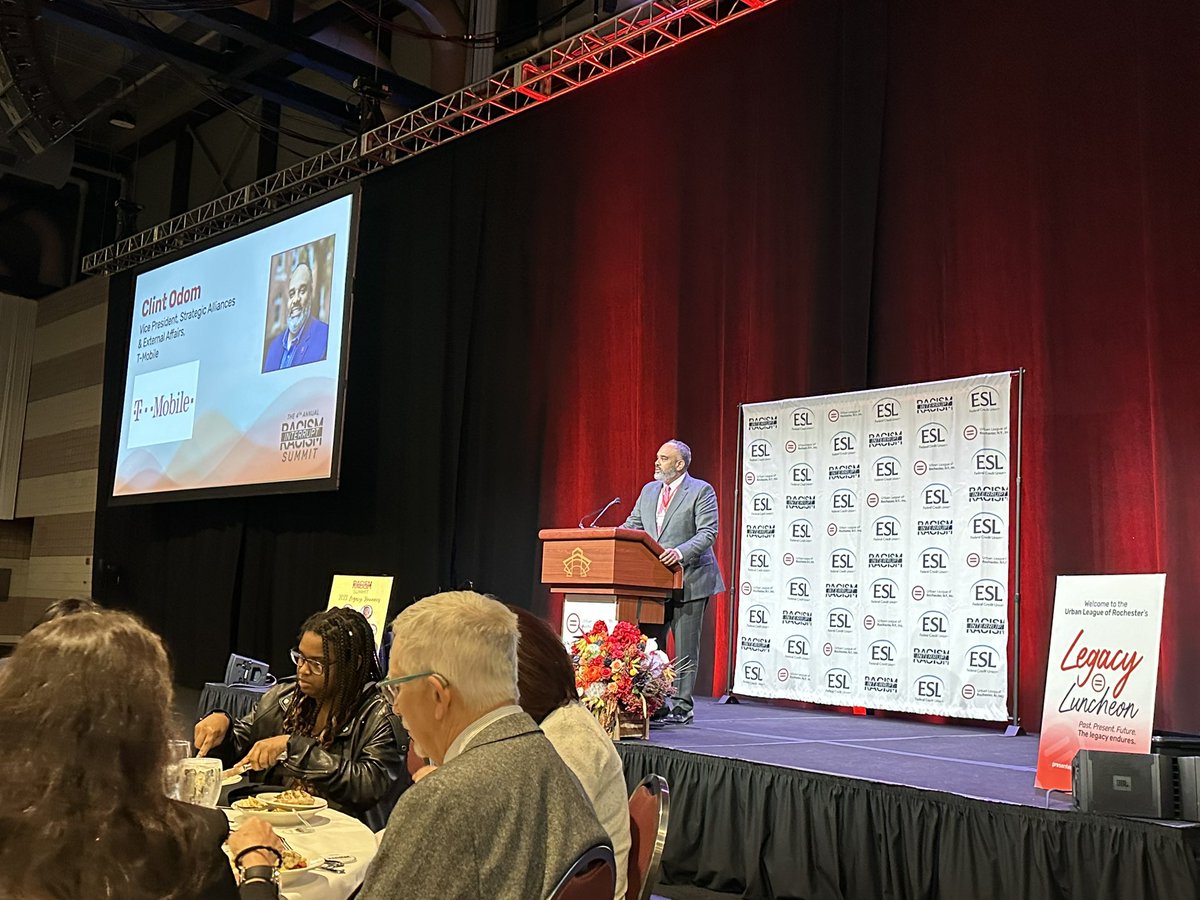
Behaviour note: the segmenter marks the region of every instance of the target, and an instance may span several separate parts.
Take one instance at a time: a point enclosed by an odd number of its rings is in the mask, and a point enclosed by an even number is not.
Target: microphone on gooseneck
[[[620,497],[615,497],[603,507],[587,527],[591,528],[596,526],[596,524],[611,507],[615,505],[618,505],[622,502]]]

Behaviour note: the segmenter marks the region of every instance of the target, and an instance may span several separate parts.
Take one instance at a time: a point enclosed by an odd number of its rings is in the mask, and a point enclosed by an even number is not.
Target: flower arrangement
[[[577,687],[583,703],[597,718],[606,731],[616,732],[619,718],[645,723],[675,691],[676,669],[666,655],[631,622],[617,622],[611,632],[604,621],[597,621],[589,631],[574,642],[572,652]]]

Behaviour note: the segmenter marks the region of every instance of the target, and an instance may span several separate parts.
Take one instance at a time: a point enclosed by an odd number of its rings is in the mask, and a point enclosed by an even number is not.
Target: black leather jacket
[[[285,759],[264,771],[251,774],[252,780],[279,785],[303,781],[334,808],[359,818],[375,830],[384,827],[397,798],[412,783],[407,768],[409,736],[373,682],[365,686],[355,714],[326,749],[315,738],[291,734]],[[241,760],[255,742],[285,733],[282,722],[298,688],[294,681],[280,683],[265,694],[252,713],[233,723],[223,743],[211,752],[229,766]]]

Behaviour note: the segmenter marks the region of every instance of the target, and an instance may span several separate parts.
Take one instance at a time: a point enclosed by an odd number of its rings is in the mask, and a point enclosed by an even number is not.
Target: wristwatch
[[[253,865],[242,870],[242,884],[252,881],[263,881],[273,884],[277,886],[280,882],[279,871],[278,867],[267,865]]]

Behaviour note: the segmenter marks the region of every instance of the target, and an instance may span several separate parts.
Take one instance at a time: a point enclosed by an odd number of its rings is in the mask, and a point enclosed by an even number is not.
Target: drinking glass
[[[192,750],[190,742],[183,740],[167,740],[167,759],[163,774],[163,784],[166,795],[173,799],[180,800],[184,799],[182,795],[183,788],[182,767],[183,761],[191,757]]]

